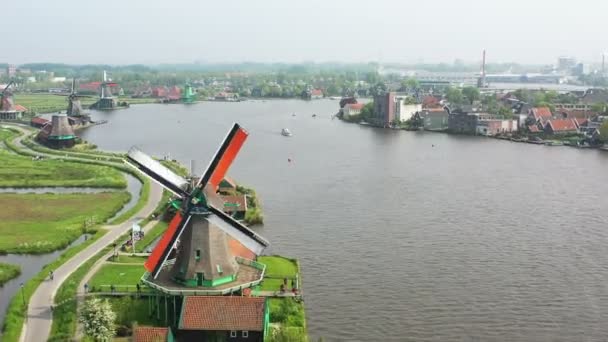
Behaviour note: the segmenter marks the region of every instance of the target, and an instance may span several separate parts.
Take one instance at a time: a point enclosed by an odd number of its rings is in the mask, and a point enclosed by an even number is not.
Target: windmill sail
[[[208,220],[232,237],[237,240],[247,248],[257,255],[261,254],[265,248],[269,247],[269,242],[257,234],[222,211],[212,206],[209,208],[214,215],[209,215]]]
[[[205,186],[210,183],[214,188],[218,186],[226,174],[229,168],[248,136],[248,132],[235,123],[229,132],[212,160],[203,176],[200,179],[197,186]]]
[[[131,148],[127,155],[127,162],[143,173],[145,174],[175,194],[183,198],[189,196],[185,190],[188,184],[188,181],[173,172],[152,158],[136,148]]]

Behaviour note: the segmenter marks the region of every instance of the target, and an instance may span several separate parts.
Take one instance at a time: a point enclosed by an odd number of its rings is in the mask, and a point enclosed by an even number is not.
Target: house
[[[527,125],[528,132],[531,133],[536,134],[542,132],[542,131],[538,126],[537,124]]]
[[[215,100],[220,101],[235,101],[238,99],[238,95],[235,93],[223,91],[217,94],[216,93]]]
[[[448,131],[453,133],[468,134],[477,134],[477,125],[479,120],[490,119],[493,117],[487,113],[472,112],[468,112],[463,110],[457,109],[458,110],[448,111],[449,114],[448,119]]]
[[[167,96],[168,92],[167,88],[165,87],[156,87],[152,89],[152,97],[159,98],[163,98]]]
[[[529,110],[528,114],[528,118],[536,122],[546,123],[546,121],[551,119],[553,116],[552,112],[551,112],[550,108],[546,107],[534,107]]]
[[[387,127],[393,123],[395,119],[395,92],[387,92],[387,93],[374,96],[374,114],[373,123],[380,126]]]
[[[557,116],[561,116],[563,118],[588,118],[595,117],[598,113],[588,110],[582,109],[584,110],[578,109],[557,109],[556,112],[557,112]]]
[[[167,96],[166,94],[166,99],[172,101],[176,101],[181,99],[181,92],[182,94],[181,88],[180,88],[177,86],[172,86],[168,91]]]
[[[345,105],[343,109],[342,108],[343,117],[348,118],[356,115],[360,115],[364,105],[363,103],[358,103],[350,104],[350,103]]]
[[[323,91],[320,89],[312,89],[310,92],[310,98],[313,99],[319,99],[323,98]]]
[[[435,108],[440,107],[440,99],[436,97],[431,95],[426,95],[422,100],[422,107],[425,108]]]
[[[133,333],[132,342],[174,342],[174,337],[170,328],[166,327],[135,326]]]
[[[235,194],[235,193],[237,189],[237,185],[235,181],[231,178],[227,176],[226,175],[219,184],[218,186],[218,190],[220,194],[225,195],[230,195]]]
[[[247,195],[222,195],[221,198],[224,202],[223,211],[228,214],[232,217],[238,220],[242,220],[245,218],[245,214],[248,208],[247,203]]]
[[[410,99],[403,97],[398,97],[398,96],[394,98],[396,99],[395,108],[395,121],[403,122],[408,120],[416,113],[422,110],[422,104],[415,104],[410,103]]]
[[[448,119],[449,115],[447,110],[443,108],[429,108],[421,111],[420,116],[423,122],[423,126],[425,130],[432,131],[444,131],[448,129]]]
[[[518,130],[518,125],[517,120],[505,119],[482,119],[477,121],[476,133],[480,135],[491,136],[503,133],[507,133],[514,132]]]
[[[403,93],[387,92],[386,93],[374,96],[374,113],[375,117],[372,119],[372,123],[380,126],[387,127],[391,126],[394,122],[402,122],[408,120],[416,113],[423,109],[421,104],[412,103],[412,98],[408,95]]]
[[[572,119],[553,119],[547,121],[544,126],[544,132],[547,134],[559,134],[578,133],[578,129],[577,125],[576,120]]]
[[[177,337],[181,341],[257,341],[262,342],[268,333],[269,317],[269,309],[265,297],[219,296],[185,296],[180,314]]]
[[[33,127],[37,128],[41,128],[45,125],[50,122],[50,121],[41,117],[35,117],[31,119],[30,125]]]

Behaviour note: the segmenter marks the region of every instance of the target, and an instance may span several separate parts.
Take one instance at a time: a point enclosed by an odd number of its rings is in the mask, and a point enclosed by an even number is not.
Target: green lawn
[[[12,139],[17,136],[17,135],[18,134],[13,131],[8,129],[0,128],[0,141],[3,141],[7,139]]]
[[[159,221],[151,230],[144,234],[144,238],[136,242],[136,247],[135,245],[136,252],[145,252],[148,246],[156,239],[164,233],[168,226],[168,222]]]
[[[279,256],[261,256],[256,260],[259,262],[266,265],[266,276],[270,277],[281,278],[281,279],[285,277],[290,278],[295,277],[298,272],[298,268],[297,264],[295,260]]]
[[[131,327],[134,322],[140,325],[157,326],[164,326],[153,317],[150,317],[149,312],[148,298],[136,299],[129,297],[125,297],[117,298],[113,297],[108,299],[117,315],[116,322],[117,326],[124,326]]]
[[[15,265],[6,263],[1,263],[0,261],[0,287],[10,280],[16,277],[21,273],[21,269],[19,265]]]
[[[100,285],[115,285],[117,291],[121,291],[121,285],[127,285],[134,286],[139,283],[141,278],[144,274],[146,272],[143,266],[135,265],[105,264],[94,275],[90,281],[89,286],[94,291],[98,291]],[[110,289],[104,286],[103,291],[107,291]]]
[[[91,165],[82,163],[66,162],[60,160],[48,159],[33,161],[31,157],[26,157],[10,153],[4,150],[0,150],[0,162],[2,166],[0,169],[0,187],[38,187],[53,186],[76,187],[92,187],[125,188],[127,183],[125,177],[117,170],[107,166]]]
[[[283,284],[283,279],[275,278],[264,278],[263,283],[259,286],[259,290],[266,291],[279,291],[280,289],[281,284]],[[289,291],[291,290],[291,281],[288,281],[288,285],[286,286],[286,290]]]
[[[85,220],[94,217],[94,223],[104,222],[113,215],[129,201],[130,194],[126,191],[90,194],[16,194],[8,193],[0,194],[0,237],[0,252],[7,253],[44,253],[63,248],[82,234]]]
[[[107,260],[111,262],[122,263],[135,263],[142,264],[146,261],[147,257],[136,256],[128,255],[119,255],[115,258],[111,257]]]

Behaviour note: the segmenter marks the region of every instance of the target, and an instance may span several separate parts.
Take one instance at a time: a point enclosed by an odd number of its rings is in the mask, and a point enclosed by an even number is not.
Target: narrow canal
[[[608,208],[608,152],[530,145],[473,137],[386,130],[347,124],[330,118],[337,111],[337,101],[323,100],[308,102],[289,100],[183,105],[138,105],[126,110],[94,114],[95,118],[110,122],[84,131],[84,138],[108,150],[123,151],[134,145],[156,156],[169,155],[188,165],[194,159],[201,173],[232,123],[238,121],[252,133],[229,173],[238,181],[256,189],[264,204],[265,225],[256,229],[274,244],[268,253],[279,253],[301,259],[309,330],[314,337],[322,336],[328,341],[478,340],[531,341],[605,340],[608,335],[608,226],[604,218]],[[281,137],[281,128],[290,128],[294,137]]]
[[[2,287],[0,287],[0,322],[3,322],[10,300],[16,295],[20,295],[20,284],[24,283],[39,273],[42,268],[56,259],[67,249],[73,246],[80,244],[85,241],[85,234],[64,249],[50,253],[37,255],[19,254],[14,254],[0,255],[0,262],[18,265],[21,267],[21,273],[18,277],[11,280]],[[0,188],[0,193],[59,193],[63,194],[68,193],[97,193],[107,191],[123,191],[123,189],[112,189],[65,187],[43,187],[39,188]],[[127,182],[127,187],[125,190],[131,194],[131,198],[127,204],[110,219],[111,220],[121,215],[126,211],[132,208],[137,202],[142,186],[138,179],[129,174],[125,174]]]

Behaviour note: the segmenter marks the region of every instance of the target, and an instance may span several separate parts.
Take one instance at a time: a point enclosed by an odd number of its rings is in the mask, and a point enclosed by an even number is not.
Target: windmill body
[[[22,107],[15,105],[12,91],[9,89],[14,82],[10,82],[2,91],[0,99],[0,120],[17,120],[21,119],[24,109]]]
[[[175,194],[179,198],[178,211],[145,264],[147,272],[142,280],[149,286],[165,294],[174,295],[200,294],[213,295],[222,295],[231,293],[260,284],[266,267],[253,261],[269,244],[266,240],[219,209],[224,207],[223,202],[216,192],[220,183],[248,135],[239,125],[235,124],[219,149],[203,176],[196,180],[187,180],[177,175],[152,158],[134,148],[129,151],[127,158],[128,163]]]
[[[121,108],[125,108],[129,105],[125,102],[121,103],[112,93],[112,87],[117,86],[117,83],[113,82],[107,78],[107,73],[104,69],[102,82],[100,85],[100,96],[98,101],[91,105],[91,108],[99,110],[111,110]]]

